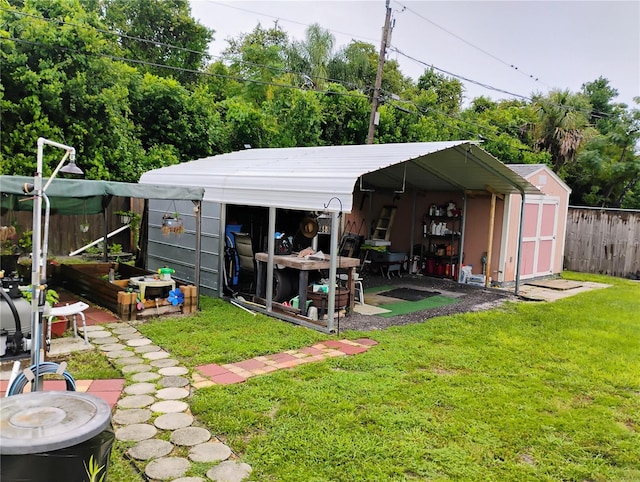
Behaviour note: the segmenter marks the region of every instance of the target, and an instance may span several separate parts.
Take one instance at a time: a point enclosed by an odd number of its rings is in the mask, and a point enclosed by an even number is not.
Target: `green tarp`
[[[52,211],[59,214],[97,214],[103,212],[103,198],[109,196],[128,197],[148,199],[177,200],[202,200],[204,193],[204,188],[197,188],[180,186],[154,185],[78,179],[69,179],[55,178],[45,192],[50,201]],[[23,187],[25,183],[33,184],[33,178],[24,176],[9,176],[1,175],[0,180],[0,201],[3,209],[26,211],[31,211],[33,204],[28,200],[29,196],[24,193]],[[48,182],[46,177],[43,181],[43,187]]]

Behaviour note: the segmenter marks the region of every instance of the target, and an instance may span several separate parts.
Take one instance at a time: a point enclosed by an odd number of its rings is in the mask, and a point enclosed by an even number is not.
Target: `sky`
[[[486,96],[496,100],[547,92],[554,89],[566,89],[577,93],[583,84],[604,76],[620,94],[615,100],[639,108],[632,99],[640,94],[640,1],[628,1],[427,1],[389,0],[394,26],[387,58],[398,61],[403,74],[417,80],[429,65],[445,74],[464,77],[464,105],[479,96]],[[228,46],[226,40],[252,31],[259,22],[265,28],[273,27],[275,21],[293,40],[303,40],[308,26],[316,22],[335,36],[335,50],[349,44],[352,39],[369,42],[379,50],[386,11],[385,0],[330,0],[240,1],[190,0],[193,17],[216,32],[209,51],[216,56]]]

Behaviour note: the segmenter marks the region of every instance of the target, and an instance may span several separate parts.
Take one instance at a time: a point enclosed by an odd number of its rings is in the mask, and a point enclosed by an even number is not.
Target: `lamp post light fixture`
[[[31,362],[35,369],[34,391],[39,390],[39,374],[41,339],[41,331],[46,292],[46,251],[42,249],[42,201],[46,190],[58,173],[83,174],[82,170],[75,165],[75,148],[40,137],[37,141],[37,170],[34,176],[34,185],[25,185],[24,190],[34,195],[33,212],[32,245],[32,260],[31,283],[32,287],[31,314],[31,334],[32,338],[31,351]],[[43,150],[45,144],[62,149],[66,151],[43,188]],[[47,210],[45,227],[48,227],[49,208]],[[64,165],[68,157],[69,163]],[[45,249],[48,244],[45,239]]]

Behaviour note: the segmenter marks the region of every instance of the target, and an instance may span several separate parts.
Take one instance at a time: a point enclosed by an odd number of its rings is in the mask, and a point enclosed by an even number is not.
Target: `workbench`
[[[322,260],[318,259],[299,257],[296,253],[289,255],[273,255],[274,265],[284,266],[299,271],[298,291],[300,314],[306,317],[307,311],[307,287],[309,283],[309,272],[316,270],[330,270],[330,259],[324,259]],[[349,312],[353,311],[354,303],[355,277],[355,270],[360,264],[359,258],[341,257],[337,257],[337,267],[341,269],[347,269],[347,285],[349,292]],[[254,255],[257,262],[257,271],[256,294],[258,298],[265,298],[266,274],[266,268],[268,260],[268,253],[261,252]]]

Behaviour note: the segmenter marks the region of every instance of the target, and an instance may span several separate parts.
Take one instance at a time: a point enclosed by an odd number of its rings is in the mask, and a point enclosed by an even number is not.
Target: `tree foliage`
[[[366,140],[378,59],[376,45],[354,40],[345,46],[337,46],[331,33],[315,23],[307,29],[304,40],[292,41],[276,22],[270,29],[260,26],[229,40],[223,58],[210,63],[207,48],[214,34],[191,17],[188,0],[28,0],[10,3],[0,0],[0,43],[1,174],[33,174],[37,137],[45,137],[74,146],[88,178],[134,181],[146,170],[242,148],[361,144]],[[403,75],[396,60],[385,61],[375,143],[410,142],[462,139],[481,140],[485,149],[506,163],[545,163],[571,186],[573,204],[640,208],[640,109],[616,102],[617,90],[603,77],[584,83],[580,92],[556,91],[532,96],[531,100],[493,100],[480,96],[464,107],[462,82],[427,68],[416,82]],[[45,151],[45,176],[58,158]]]

